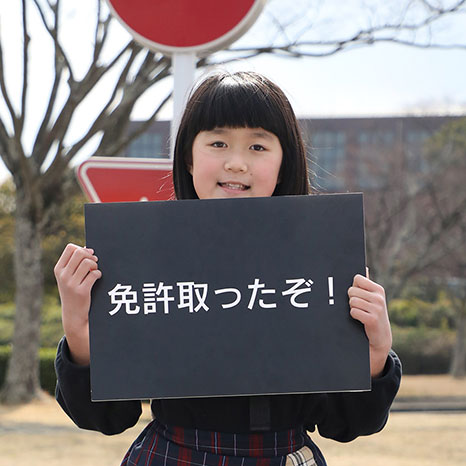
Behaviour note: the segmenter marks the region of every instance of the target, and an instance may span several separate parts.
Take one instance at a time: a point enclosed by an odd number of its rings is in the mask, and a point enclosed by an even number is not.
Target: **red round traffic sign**
[[[212,51],[225,47],[240,37],[252,25],[259,15],[266,1],[265,0],[132,0],[107,0],[114,14],[137,40],[151,49],[167,53]]]

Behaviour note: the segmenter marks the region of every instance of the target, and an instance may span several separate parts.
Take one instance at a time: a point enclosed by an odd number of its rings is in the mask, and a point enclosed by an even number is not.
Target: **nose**
[[[225,162],[224,166],[225,170],[229,172],[240,173],[246,173],[248,170],[248,166],[246,160],[239,154],[232,154]]]

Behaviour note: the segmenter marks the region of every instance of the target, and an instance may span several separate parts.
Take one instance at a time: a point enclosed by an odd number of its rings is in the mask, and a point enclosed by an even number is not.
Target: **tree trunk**
[[[457,322],[457,330],[455,346],[454,346],[451,366],[450,373],[453,377],[457,378],[461,378],[466,376],[466,314],[463,309],[463,313],[458,313]]]
[[[4,384],[1,395],[1,400],[5,403],[11,404],[24,403],[40,396],[39,361],[38,355],[40,343],[40,325],[43,295],[42,253],[41,246],[41,231],[27,197],[17,194],[15,229],[15,258],[16,308],[12,352],[8,365]]]

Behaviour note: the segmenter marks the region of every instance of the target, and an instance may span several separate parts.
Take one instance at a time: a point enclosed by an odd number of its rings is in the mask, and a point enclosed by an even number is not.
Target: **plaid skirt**
[[[121,466],[246,466],[326,466],[326,462],[317,446],[311,440],[304,430],[289,430],[285,431],[248,434],[233,434],[196,430],[164,426],[154,419],[141,433],[131,446],[122,462]]]

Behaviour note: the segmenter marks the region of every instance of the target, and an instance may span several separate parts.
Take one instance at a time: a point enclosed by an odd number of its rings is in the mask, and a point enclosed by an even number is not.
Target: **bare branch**
[[[99,54],[97,51],[97,44],[99,44],[101,40],[101,9],[102,5],[100,0],[97,0],[97,18],[95,31],[94,36],[94,61],[97,61],[97,58]]]
[[[241,59],[245,59],[264,54],[272,54],[290,58],[309,57],[328,57],[344,50],[348,50],[367,45],[372,45],[375,43],[393,43],[416,48],[453,50],[452,49],[466,50],[466,44],[455,43],[451,44],[422,43],[391,37],[375,37],[366,32],[361,32],[352,38],[344,41],[309,41],[295,42],[279,46],[255,47],[248,48],[248,47],[229,49],[225,51],[241,55],[231,59],[216,61],[208,61],[208,65],[222,64]],[[308,48],[321,49],[314,52],[306,50]]]
[[[456,11],[460,9],[461,7],[465,2],[464,0],[462,1],[457,2],[454,6],[449,9],[445,9],[434,6],[432,3],[426,0],[420,0],[423,5],[429,10],[432,12],[436,13],[439,15],[441,15],[447,12]]]
[[[429,25],[450,14],[457,13],[464,1],[460,1],[460,5],[456,5],[450,8],[426,17],[422,20],[416,23],[404,23],[403,21],[399,21],[395,23],[390,24],[390,23],[363,31],[367,33],[393,30],[394,32],[403,31],[414,31],[419,30]]]
[[[35,139],[33,146],[32,155],[36,160],[40,167],[43,163],[47,154],[47,146],[43,144],[47,142],[45,136],[49,126],[53,109],[56,101],[59,86],[63,75],[64,69],[63,62],[60,55],[56,53],[55,58],[55,72],[54,81],[50,93],[50,95],[45,113]]]
[[[405,19],[412,4],[408,3],[400,19],[394,22],[362,29],[351,37],[342,39],[337,38],[323,41],[317,41],[301,39],[309,28],[302,30],[297,39],[289,40],[285,43],[256,47],[233,47],[223,51],[233,54],[237,54],[239,59],[243,59],[265,53],[293,57],[325,57],[333,55],[343,50],[347,50],[357,47],[376,43],[389,42],[419,48],[456,49],[466,50],[466,44],[458,43],[444,43],[429,41],[419,42],[415,38],[411,40],[399,38],[400,34],[404,32],[414,32],[422,30],[449,15],[466,13],[464,7],[466,0],[461,0],[449,8],[440,8],[430,7],[432,13],[416,22],[406,22]],[[228,59],[217,62],[213,60],[208,64],[225,63],[232,61]]]
[[[420,0],[423,5],[432,12],[437,12],[437,14],[440,10],[436,7],[431,4],[431,3],[426,0]]]
[[[23,130],[25,118],[26,106],[26,102],[28,86],[28,70],[29,56],[28,51],[30,39],[28,32],[27,19],[26,0],[22,0],[22,16],[23,38],[23,82],[21,94],[21,106],[18,123],[17,131],[19,138],[21,135]]]
[[[88,141],[100,131],[105,131],[106,129],[114,129],[115,119],[108,120],[103,114],[98,122],[97,119],[94,125],[78,143],[75,143],[65,155],[62,152],[58,153],[58,149],[53,163],[43,175],[43,180],[45,186],[53,180],[59,179],[71,160]],[[106,143],[101,142],[94,154],[117,154],[126,147],[136,138],[145,131],[153,123],[164,106],[170,98],[172,94],[171,91],[163,100],[148,119],[135,131],[129,135],[119,130],[117,138],[108,138]],[[110,139],[113,141],[109,142]]]
[[[442,44],[414,43],[410,41],[393,38],[378,38],[373,41],[376,42],[386,42],[398,44],[407,46],[415,48],[428,49],[454,50],[455,49],[462,50],[466,50],[466,44]]]
[[[109,115],[109,109],[115,105],[115,101],[118,96],[119,92],[123,92],[122,90],[124,86],[130,69],[135,59],[139,52],[133,49],[129,58],[123,70],[122,71],[111,95],[107,102],[99,114],[95,119],[93,123],[84,136],[77,142],[73,146],[67,153],[66,160],[68,163],[80,149],[96,134],[103,129],[104,123],[107,119]],[[61,152],[62,147],[61,146],[57,148],[57,154]]]
[[[94,37],[94,51],[93,62],[97,63],[100,57],[102,50],[107,38],[109,26],[112,19],[111,15],[109,13],[103,21],[102,19],[102,1],[98,0],[97,22],[96,25]]]
[[[163,108],[168,102],[172,96],[174,92],[169,92],[152,114],[151,116],[134,131],[129,135],[126,144],[128,144],[141,135],[151,126],[156,119],[158,115]],[[120,143],[120,150],[116,151],[117,154],[123,148]]]
[[[148,119],[138,127],[138,129],[127,136],[118,140],[113,144],[109,147],[105,149],[105,153],[118,154],[134,140],[148,129],[156,119],[158,115],[163,108],[170,99],[172,95],[172,91],[166,96]],[[104,152],[104,149],[99,146],[96,153],[100,153]]]
[[[18,118],[16,113],[11,102],[6,85],[5,77],[4,73],[3,52],[2,43],[0,39],[0,88],[1,94],[4,100],[8,110],[10,118],[11,118],[13,127],[16,133],[18,126]]]
[[[120,51],[109,64],[104,65],[100,65],[95,61],[93,61],[82,80],[78,82],[70,83],[70,91],[74,94],[74,100],[79,102],[86,97],[86,96],[103,76],[113,69],[116,64],[123,56],[128,51],[136,51],[136,53],[144,49],[133,41],[129,41]]]
[[[103,76],[110,71],[127,50],[131,50],[133,47],[137,50],[142,49],[133,42],[129,42],[120,52],[110,64],[105,66],[98,66],[94,61],[90,66],[86,74],[82,80],[77,82],[70,82],[70,93],[68,97],[52,127],[46,133],[43,138],[41,160],[45,160],[48,151],[54,141],[58,141],[58,146],[56,154],[60,154],[63,148],[63,141],[66,134],[74,112],[78,106],[88,95]]]
[[[45,17],[44,11],[43,11],[41,6],[37,0],[33,0],[36,6],[43,23],[46,30],[50,35],[57,50],[65,64],[70,76],[70,81],[75,82],[72,66],[64,50],[59,41],[58,34],[58,24],[59,20],[58,16],[59,10],[60,0],[57,0],[54,5],[50,3],[50,1],[47,2],[54,14],[55,23],[54,27],[50,27]]]
[[[4,125],[2,120],[0,118],[0,157],[10,172],[10,173],[14,173],[16,165],[13,154],[12,145],[12,139],[9,135]]]
[[[66,60],[62,53],[58,43],[60,20],[60,4],[58,0],[54,7],[48,0],[48,4],[54,13],[54,24],[52,29],[52,33],[54,48],[54,81],[51,88],[50,95],[45,113],[33,144],[32,156],[36,159],[38,165],[41,166],[47,154],[48,149],[47,145],[44,145],[44,133],[48,130],[53,109],[55,105],[59,86],[66,66]],[[71,74],[71,70],[68,65],[67,68]]]
[[[134,95],[140,95],[147,89],[160,80],[169,75],[170,69],[170,63],[164,56],[155,63],[151,60],[154,54],[147,54],[151,56],[147,57],[141,68],[147,68],[144,73],[138,73],[139,79],[125,85],[125,79],[128,72],[124,70],[117,84],[111,97],[84,137],[74,145],[66,154],[66,158],[69,162],[87,142],[96,134],[102,130],[113,132],[115,128],[119,128],[111,138],[104,138],[96,151],[97,153],[101,151],[103,146],[108,146],[107,140],[111,139],[111,154],[117,154],[152,123],[170,97],[171,93],[166,97],[154,111],[147,121],[143,129],[139,129],[134,133],[129,136],[121,130],[121,121],[128,121],[136,100]],[[114,99],[117,98],[119,93],[121,93],[121,98],[120,102],[116,108],[114,108]],[[156,73],[154,76],[150,77],[151,73]],[[144,75],[147,79],[142,79]]]
[[[26,22],[26,13],[25,0],[22,0],[23,42],[23,82],[20,113],[19,117],[15,112],[7,91],[4,73],[2,44],[0,40],[0,87],[2,95],[12,120],[14,134],[10,137],[2,121],[0,119],[0,135],[2,138],[2,152],[1,157],[17,182],[21,179],[30,182],[33,177],[32,171],[24,152],[21,141],[21,135],[23,130],[25,114],[25,105],[27,85],[27,79],[28,69],[27,65],[28,57],[28,47],[29,37],[27,33]]]
[[[162,56],[154,62],[154,54],[145,52],[147,54],[133,82],[127,82],[128,73],[134,61],[140,52],[145,50],[132,41],[117,55],[118,59],[126,51],[130,49],[131,53],[108,101],[85,135],[70,148],[66,150],[63,144],[64,135],[61,131],[68,126],[62,123],[71,117],[74,109],[93,87],[98,80],[116,64],[116,59],[105,67],[98,67],[92,64],[86,76],[79,83],[75,83],[75,91],[71,93],[51,131],[48,134],[50,148],[54,140],[58,142],[53,161],[44,175],[44,181],[55,179],[84,145],[100,131],[112,132],[113,137],[104,136],[105,142],[112,138],[112,147],[120,150],[128,144],[129,140],[123,129],[127,126],[132,109],[138,97],[151,86],[168,75],[170,71],[169,60]],[[121,100],[115,108],[115,101],[120,91],[122,95]],[[155,110],[153,118],[155,118],[159,111]],[[76,98],[71,100],[72,95]],[[165,99],[160,107],[164,104]]]
[[[56,99],[58,88],[64,71],[63,58],[57,39],[58,39],[59,18],[58,3],[55,11],[55,23],[52,36],[54,37],[55,53],[55,77],[47,110],[35,140],[34,147],[34,154],[37,159],[39,164],[42,165],[52,144],[56,140],[60,141],[57,150],[57,154],[61,152],[63,146],[61,142],[66,132],[67,127],[64,128],[65,132],[60,135],[57,130],[61,126],[61,122],[57,119],[49,132],[48,129],[51,115]],[[91,90],[93,86],[106,72],[105,68],[101,68],[102,73],[98,73],[97,62],[106,37],[108,24],[110,17],[108,17],[104,23],[101,22],[100,9],[101,4],[99,0],[99,11],[95,35],[96,41],[94,53],[94,58],[86,75],[80,83],[82,89],[88,88],[87,92],[74,103],[71,94],[65,104],[59,117],[63,117],[63,122],[69,117],[68,124],[71,119],[74,109],[87,94]],[[112,68],[129,48],[130,43],[120,51],[107,67]],[[69,84],[76,90],[78,86],[72,78],[73,84]],[[94,76],[94,83],[87,83]],[[104,28],[101,36],[98,32]],[[49,134],[45,137],[46,130]],[[129,61],[132,63],[134,57]]]

